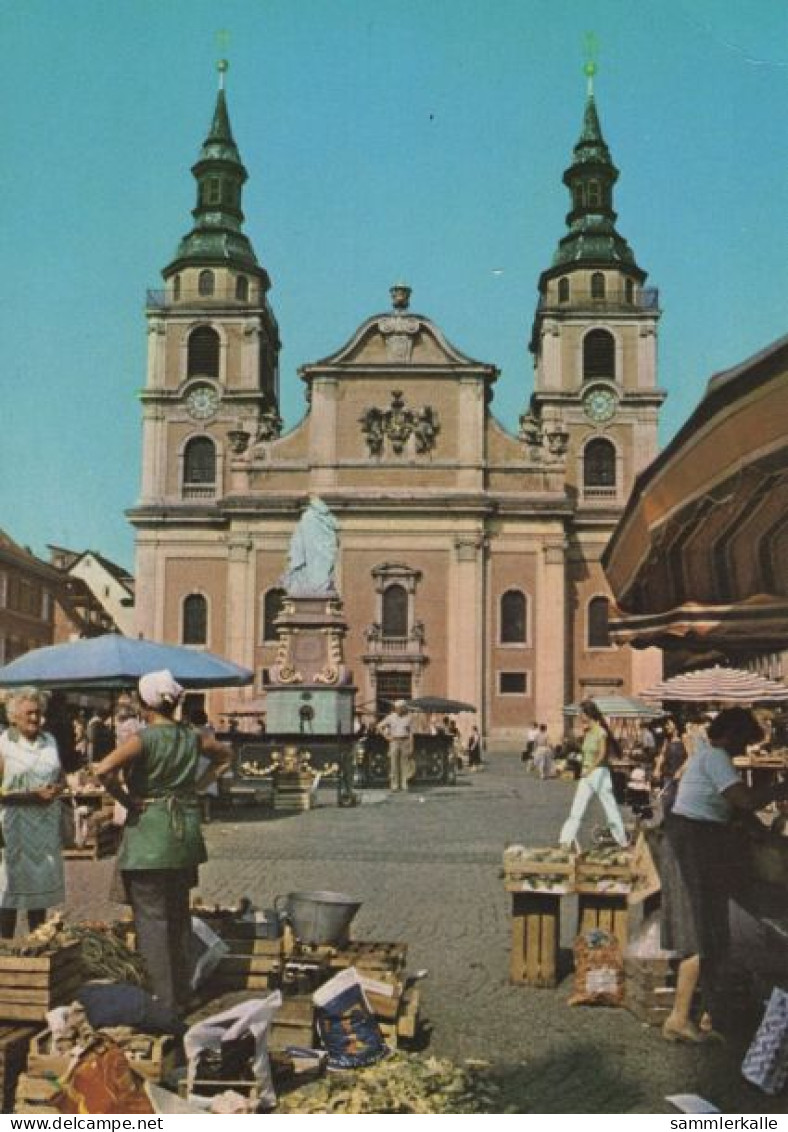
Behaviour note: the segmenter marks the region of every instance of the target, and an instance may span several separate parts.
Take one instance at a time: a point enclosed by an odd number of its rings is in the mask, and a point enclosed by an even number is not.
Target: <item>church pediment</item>
[[[303,366],[300,371],[306,380],[315,373],[337,368],[344,369],[351,367],[367,371],[371,368],[445,368],[454,371],[459,367],[495,372],[495,367],[484,364],[464,354],[451,344],[439,328],[429,319],[408,309],[409,288],[400,286],[392,288],[393,307],[390,311],[377,314],[366,320],[339,350],[315,363]]]

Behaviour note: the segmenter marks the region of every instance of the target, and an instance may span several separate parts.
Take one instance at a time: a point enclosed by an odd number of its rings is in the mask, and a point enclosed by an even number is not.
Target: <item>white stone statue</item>
[[[307,508],[303,513],[293,534],[289,548],[288,569],[281,579],[281,583],[290,596],[315,596],[336,595],[334,572],[338,549],[338,525],[328,506],[317,496],[311,496]]]

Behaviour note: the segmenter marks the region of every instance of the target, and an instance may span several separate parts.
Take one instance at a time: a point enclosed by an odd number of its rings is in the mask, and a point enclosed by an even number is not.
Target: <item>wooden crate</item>
[[[520,856],[512,857],[505,851],[503,860],[505,889],[510,893],[529,892],[541,892],[553,895],[559,895],[568,893],[574,890],[576,864],[574,856],[564,861],[555,862],[536,860]]]
[[[60,1091],[61,1087],[57,1079],[25,1072],[20,1075],[18,1080],[13,1110],[16,1114],[23,1113],[54,1114],[60,1112],[53,1104],[54,1099]]]
[[[80,949],[78,944],[72,944],[47,954],[36,956],[0,955],[0,1021],[11,1020],[43,1022],[48,1011],[56,1006],[68,1003],[84,981],[80,963]]]
[[[312,1048],[315,1043],[315,1010],[311,995],[296,995],[291,997],[284,998],[271,1023],[268,1042],[270,1049],[280,1051],[289,1046]]]
[[[25,1071],[30,1042],[38,1027],[12,1024],[0,1025],[0,1086],[2,1090],[2,1112],[7,1114],[14,1111],[14,1099],[19,1077]]]
[[[222,957],[218,964],[206,979],[206,988],[212,993],[224,993],[233,990],[260,990],[273,989],[281,984],[283,961],[279,956],[252,954],[230,954]]]
[[[560,937],[560,896],[533,892],[514,892],[512,896],[512,935],[510,961],[510,979],[512,983],[541,987],[554,987],[558,980],[558,956]]]
[[[579,891],[578,902],[578,927],[577,934],[595,930],[602,930],[616,937],[623,952],[627,948],[629,933],[629,909],[627,894],[615,894]]]
[[[361,975],[366,974],[373,978],[389,981],[399,979],[404,973],[407,961],[407,943],[368,941],[351,941],[342,946],[316,945],[298,945],[293,955],[293,959],[302,958],[307,961],[319,959],[326,963],[331,974],[349,967],[355,967]]]
[[[122,834],[122,829],[110,822],[101,822],[88,838],[84,845],[67,847],[61,850],[65,859],[81,859],[96,860],[116,855]]]
[[[176,1067],[176,1039],[170,1035],[154,1035],[139,1033],[121,1034],[111,1028],[105,1033],[121,1047],[133,1069],[148,1080],[160,1085]],[[52,1049],[52,1033],[47,1029],[35,1034],[31,1040],[27,1066],[29,1074],[40,1077],[55,1076],[60,1077],[66,1073],[71,1062],[70,1056]]]

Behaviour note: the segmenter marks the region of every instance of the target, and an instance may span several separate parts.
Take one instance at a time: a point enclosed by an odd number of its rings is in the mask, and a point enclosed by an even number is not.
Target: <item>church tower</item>
[[[633,654],[631,675],[623,680],[607,635],[609,592],[600,564],[601,553],[631,492],[636,476],[657,454],[658,412],[666,394],[657,387],[657,325],[660,315],[657,290],[645,286],[647,275],[615,225],[614,190],[619,174],[603,136],[594,95],[591,64],[581,132],[563,180],[571,195],[566,232],[560,239],[550,267],[539,278],[539,296],[530,345],[536,367],[530,411],[521,418],[521,434],[528,441],[559,432],[566,445],[566,487],[575,513],[568,533],[567,580],[573,654],[570,684],[575,695],[642,686],[637,672],[642,660]]]
[[[619,175],[603,137],[593,91],[589,88],[580,137],[574,148],[572,163],[562,177],[572,198],[565,235],[560,239],[551,267],[540,275],[538,304],[530,346],[535,358],[535,390],[530,411],[537,419],[557,415],[569,431],[568,482],[581,511],[621,507],[627,499],[636,474],[656,456],[658,410],[665,396],[656,386],[656,328],[660,314],[656,289],[644,287],[646,276],[625,239],[617,232],[612,192]]]
[[[281,429],[278,407],[278,360],[280,343],[277,324],[266,295],[272,283],[243,230],[242,191],[248,176],[232,134],[224,85],[227,63],[219,62],[220,84],[210,128],[192,172],[198,187],[193,226],[180,242],[174,258],[163,270],[164,290],[148,292],[148,374],[143,395],[143,475],[140,508],[167,505],[213,508],[228,489],[230,456],[238,435],[276,437]]]

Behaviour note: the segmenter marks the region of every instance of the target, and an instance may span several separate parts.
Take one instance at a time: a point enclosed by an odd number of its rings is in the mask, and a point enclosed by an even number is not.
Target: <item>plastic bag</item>
[[[63,1081],[62,1090],[52,1101],[60,1113],[73,1114],[152,1114],[154,1109],[144,1087],[144,1079],[135,1072],[121,1048],[103,1035],[97,1035],[96,1039],[83,1051]]]
[[[620,945],[616,937],[601,930],[594,930],[578,936],[573,946],[575,969],[574,992],[568,1001],[568,1005],[597,1005],[620,1006],[624,1001],[624,964]]]
[[[191,985],[192,990],[196,990],[217,966],[223,957],[229,953],[229,945],[202,920],[192,916],[191,925],[192,972]]]
[[[254,1078],[260,1085],[260,1103],[272,1107],[276,1100],[268,1053],[268,1033],[272,1019],[283,1001],[280,991],[275,991],[264,998],[247,1000],[223,1012],[195,1024],[184,1035],[184,1049],[187,1061],[187,1092],[191,1094],[198,1060],[202,1051],[220,1053],[223,1041],[237,1041],[250,1034],[254,1040],[254,1053],[252,1064]]]
[[[382,1058],[388,1051],[377,1021],[370,1008],[364,993],[362,981],[355,968],[350,967],[336,975],[313,995],[318,1033],[328,1054],[328,1068],[333,1069],[354,1069],[370,1065]]]
[[[770,996],[763,1019],[742,1063],[742,1075],[768,1095],[775,1095],[780,1092],[788,1080],[788,992],[775,987]]]

